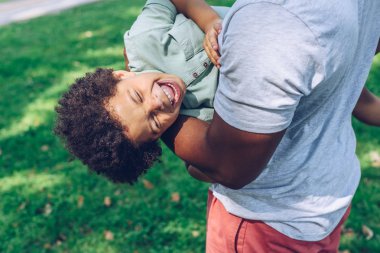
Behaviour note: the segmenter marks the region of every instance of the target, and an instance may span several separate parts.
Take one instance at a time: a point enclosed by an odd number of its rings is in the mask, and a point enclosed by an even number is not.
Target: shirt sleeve
[[[168,0],[148,0],[143,8],[141,13],[136,20],[128,32],[128,36],[135,36],[146,32],[151,30],[162,29],[170,29],[174,23],[177,13],[175,6]]]
[[[169,38],[168,32],[171,30],[176,19],[177,13],[175,6],[168,0],[148,0],[146,3],[141,12],[129,30],[124,35],[124,44],[128,57],[130,70],[134,72],[141,72],[149,70],[158,70],[157,65],[155,65],[153,61],[164,55],[164,49],[161,44],[166,42]]]
[[[306,96],[319,84],[325,79],[323,58],[325,60],[323,51],[312,31],[296,16],[277,4],[265,3],[247,4],[224,19],[223,30],[218,42],[221,46],[221,64],[219,84],[216,94],[214,106],[216,111],[226,123],[241,130],[258,133],[269,133],[278,132],[287,128],[290,124],[298,104],[302,97]]]

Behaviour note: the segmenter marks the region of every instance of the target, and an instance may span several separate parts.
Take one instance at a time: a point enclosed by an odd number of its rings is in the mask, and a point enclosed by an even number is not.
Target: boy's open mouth
[[[167,96],[169,101],[172,106],[175,106],[180,99],[181,95],[181,91],[178,84],[174,81],[170,80],[159,80],[161,81],[157,81],[157,83],[163,91],[166,96]]]

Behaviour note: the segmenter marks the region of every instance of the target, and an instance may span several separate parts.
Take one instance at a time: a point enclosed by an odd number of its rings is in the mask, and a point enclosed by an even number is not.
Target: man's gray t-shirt
[[[335,228],[350,204],[360,178],[360,165],[355,153],[356,142],[351,122],[351,114],[364,85],[379,38],[380,30],[380,1],[349,0],[345,1],[333,0],[308,1],[304,0],[242,1],[238,0],[224,19],[223,30],[219,38],[221,50],[221,64],[219,84],[214,102],[215,110],[228,124],[242,130],[257,133],[272,133],[288,129],[270,161],[258,178],[238,191],[215,184],[212,188],[214,194],[223,204],[229,212],[243,218],[261,220],[277,230],[292,238],[309,241],[316,241],[324,238]]]

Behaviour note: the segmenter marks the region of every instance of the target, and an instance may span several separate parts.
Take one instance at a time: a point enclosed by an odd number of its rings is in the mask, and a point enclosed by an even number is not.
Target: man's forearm
[[[203,173],[216,182],[233,189],[239,189],[253,180],[259,175],[271,157],[286,130],[271,134],[259,134],[242,131],[232,127],[226,123],[215,112],[213,121],[210,125],[194,118],[179,117],[175,124],[164,134],[163,139],[168,146],[181,158],[193,165]]]
[[[213,158],[213,154],[210,154],[210,149],[207,147],[206,136],[209,124],[203,121],[180,115],[175,123],[171,127],[168,131],[166,131],[162,137],[162,139],[170,149],[172,149],[175,153],[178,156],[185,161],[197,167],[206,168],[211,168],[215,167],[215,163]]]
[[[176,7],[178,12],[182,13],[187,17],[191,19],[200,27],[203,32],[206,32],[210,24],[217,20],[220,20],[220,18],[216,12],[203,0],[171,0],[172,2]]]

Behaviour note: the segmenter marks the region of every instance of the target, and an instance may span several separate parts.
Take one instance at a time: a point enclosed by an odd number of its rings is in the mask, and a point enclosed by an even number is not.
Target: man
[[[379,125],[379,100],[371,95],[363,86],[369,71],[372,59],[379,41],[380,27],[380,1],[347,1],[343,4],[339,1],[256,1],[241,1],[235,3],[223,21],[223,29],[219,36],[220,62],[214,51],[217,47],[212,41],[205,43],[214,63],[220,67],[220,78],[214,104],[215,112],[211,126],[190,118],[181,118],[166,136],[166,141],[181,158],[193,165],[188,168],[191,174],[203,175],[218,183],[212,186],[208,209],[207,252],[337,252],[340,238],[340,225],[349,214],[349,206],[360,179],[360,168],[355,152],[355,138],[351,123],[351,115],[353,111],[358,118],[363,120],[368,114],[366,110],[353,110],[360,96],[359,105],[368,104],[375,105],[368,123]],[[203,1],[172,0],[178,10],[193,20],[208,34],[215,34],[220,20]]]

